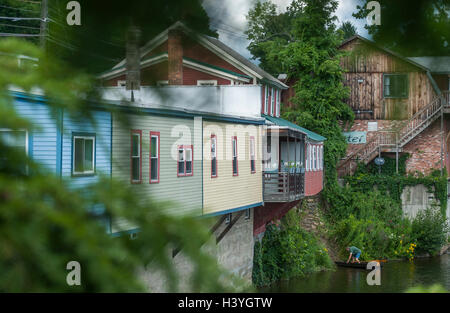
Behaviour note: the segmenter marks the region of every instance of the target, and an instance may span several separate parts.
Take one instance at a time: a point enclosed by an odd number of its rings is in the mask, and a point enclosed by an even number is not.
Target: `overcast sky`
[[[246,57],[250,59],[251,55],[247,49],[248,43],[244,34],[247,25],[246,16],[249,10],[257,0],[204,0],[203,5],[211,20],[211,26],[219,32],[219,39]],[[339,6],[336,13],[339,20],[338,25],[346,21],[350,21],[357,27],[357,31],[360,35],[367,36],[367,32],[364,26],[365,20],[359,20],[352,17],[352,13],[356,12],[356,5],[361,1],[357,0],[339,0]],[[278,7],[283,12],[292,0],[272,0]]]

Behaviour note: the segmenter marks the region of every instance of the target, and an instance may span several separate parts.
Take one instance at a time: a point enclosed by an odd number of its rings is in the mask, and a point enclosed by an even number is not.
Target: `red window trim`
[[[265,114],[264,110],[265,108],[265,86],[263,85],[261,89],[262,91],[262,98],[261,96],[262,101],[261,112],[263,114]]]
[[[130,146],[130,180],[131,184],[141,184],[142,182],[142,130],[131,130],[130,139],[131,139]],[[135,134],[135,133],[139,134],[140,140],[139,146],[140,145],[139,149],[140,155],[140,162],[139,166],[140,178],[137,182],[137,180],[133,180],[132,164],[132,160],[133,142],[133,134]]]
[[[216,159],[216,175],[213,175],[212,170],[212,161],[213,163],[212,154],[211,157],[211,178],[217,178],[218,176],[218,170],[217,153],[217,136],[215,134],[211,134],[211,146],[212,144],[212,139],[215,138],[216,143],[215,147]]]
[[[250,164],[251,174],[255,174],[256,172],[256,143],[255,138],[254,136],[250,136],[250,150],[249,148]],[[251,153],[252,145],[252,140],[253,142],[253,149],[255,156],[254,154],[255,159],[253,160],[255,164],[255,169],[253,172],[252,167],[252,157]]]
[[[177,159],[177,177],[180,177],[193,176],[194,172],[194,158],[193,153],[194,153],[193,149],[193,145],[179,145],[177,151],[178,156]],[[186,173],[186,162],[185,151],[184,153],[184,164],[185,172],[184,174],[180,174],[179,171],[179,157],[178,150],[181,150],[179,149],[183,149],[183,152],[186,149],[191,149],[191,164],[192,162],[191,169],[192,169],[191,173],[187,174]]]
[[[159,183],[160,181],[160,137],[160,132],[152,131],[150,131],[150,142],[149,148],[150,146],[149,157],[149,182],[150,184]],[[159,139],[157,139],[158,159],[158,163],[157,168],[158,166],[158,173],[157,180],[152,180],[151,177],[151,142],[152,136],[155,136]]]
[[[233,151],[233,140],[237,141],[236,142],[236,170],[237,170],[236,174],[234,173],[233,168],[233,152],[232,155],[232,172],[233,176],[239,176],[238,158],[238,145],[237,136],[232,136],[232,153]]]

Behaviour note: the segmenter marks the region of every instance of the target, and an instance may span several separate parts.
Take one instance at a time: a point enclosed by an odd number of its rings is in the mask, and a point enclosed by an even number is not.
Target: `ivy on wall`
[[[401,196],[405,187],[410,186],[423,185],[427,188],[428,192],[433,193],[440,206],[442,214],[445,216],[447,207],[447,177],[445,169],[442,178],[439,170],[435,170],[425,177],[422,173],[406,174],[406,162],[410,155],[406,154],[399,157],[399,174],[396,173],[396,168],[395,159],[391,158],[385,158],[385,163],[381,168],[380,174],[378,166],[371,162],[366,166],[359,164],[357,170],[353,176],[349,176],[344,179],[348,183],[354,191],[363,192],[373,191],[374,187],[383,195],[389,196],[401,206]]]

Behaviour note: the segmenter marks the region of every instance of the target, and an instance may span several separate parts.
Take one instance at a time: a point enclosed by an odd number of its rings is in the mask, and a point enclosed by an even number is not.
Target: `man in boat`
[[[350,259],[352,259],[352,263],[354,263],[356,261],[358,263],[360,263],[359,258],[361,254],[361,250],[358,248],[354,246],[350,246],[352,247],[347,247],[346,250],[350,252],[349,258],[348,259],[346,263],[349,263]]]

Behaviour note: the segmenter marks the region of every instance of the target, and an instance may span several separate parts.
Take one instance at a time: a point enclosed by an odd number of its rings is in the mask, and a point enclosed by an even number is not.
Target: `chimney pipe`
[[[128,31],[127,37],[126,48],[126,90],[140,90],[140,51],[139,46],[141,33],[140,29],[134,26],[131,26]]]
[[[182,61],[183,55],[182,36],[180,31],[175,29],[171,29],[168,33],[168,81],[169,85],[183,85],[183,66]]]

